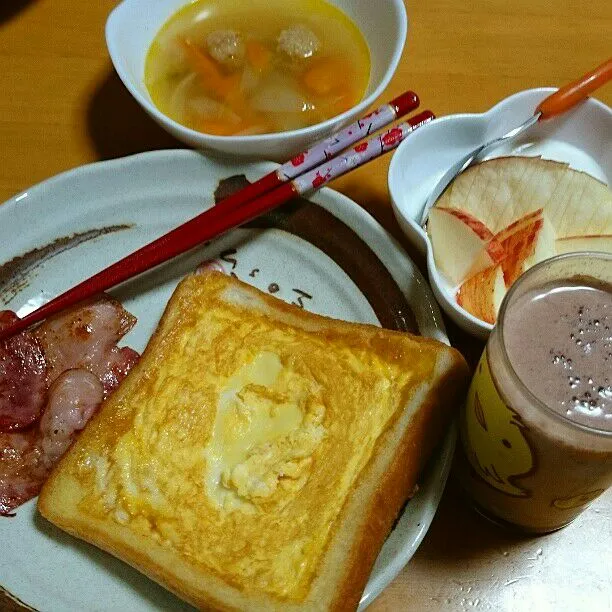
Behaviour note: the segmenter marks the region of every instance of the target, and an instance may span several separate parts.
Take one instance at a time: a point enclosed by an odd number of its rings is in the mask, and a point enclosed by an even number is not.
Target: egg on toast
[[[377,555],[401,507],[413,493],[420,472],[462,397],[468,369],[458,352],[434,340],[319,316],[286,304],[228,276],[213,271],[187,277],[179,284],[139,363],[107,401],[46,482],[37,505],[42,515],[63,529],[119,557],[199,608],[227,610],[348,610],[356,607]]]

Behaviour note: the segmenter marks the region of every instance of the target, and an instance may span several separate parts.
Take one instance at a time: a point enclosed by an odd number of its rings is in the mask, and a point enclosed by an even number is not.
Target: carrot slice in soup
[[[264,45],[258,41],[254,40],[249,40],[246,44],[246,56],[249,63],[257,72],[264,72],[269,68],[271,63],[272,52]]]
[[[304,73],[303,78],[303,83],[309,90],[318,95],[327,95],[335,91],[345,88],[345,81],[350,68],[346,63],[339,59],[322,59]]]
[[[191,68],[201,77],[203,85],[220,99],[226,100],[232,96],[238,89],[239,79],[239,75],[223,75],[218,67],[212,59],[196,45],[187,39],[182,39],[181,44],[185,51]]]

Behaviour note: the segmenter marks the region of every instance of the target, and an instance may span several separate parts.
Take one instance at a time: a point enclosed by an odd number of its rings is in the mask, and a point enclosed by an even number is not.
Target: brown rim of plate
[[[30,606],[12,594],[1,586],[0,587],[0,609],[4,612],[24,612],[22,611],[38,612],[37,609]]]
[[[24,289],[28,286],[40,266],[54,257],[79,245],[105,235],[130,228],[132,226],[124,224],[109,226],[77,233],[67,236],[58,238],[47,244],[33,249],[4,263],[0,264],[0,304],[6,305]]]

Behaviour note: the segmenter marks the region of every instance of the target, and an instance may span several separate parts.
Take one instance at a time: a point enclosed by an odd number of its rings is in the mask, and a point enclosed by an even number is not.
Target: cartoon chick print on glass
[[[469,462],[480,478],[497,490],[514,497],[530,497],[531,492],[516,481],[531,473],[535,467],[533,453],[524,434],[526,428],[518,414],[508,407],[498,393],[490,373],[486,352],[481,359],[468,393],[465,408],[466,413],[461,434],[466,442]]]

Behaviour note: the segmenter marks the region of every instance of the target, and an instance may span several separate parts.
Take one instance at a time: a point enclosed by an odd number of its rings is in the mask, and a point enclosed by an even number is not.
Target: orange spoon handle
[[[536,113],[541,113],[540,120],[547,119],[556,116],[565,112],[587,97],[591,93],[609,81],[612,77],[612,57],[605,62],[593,70],[587,73],[575,81],[564,86],[543,100],[536,109]]]

